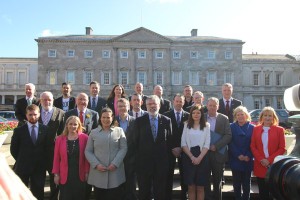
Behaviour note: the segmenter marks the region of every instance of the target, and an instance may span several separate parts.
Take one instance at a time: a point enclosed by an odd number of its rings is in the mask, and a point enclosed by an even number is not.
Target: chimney
[[[192,29],[191,32],[191,36],[197,36],[197,29]]]
[[[90,27],[86,27],[86,35],[92,35],[93,29]]]

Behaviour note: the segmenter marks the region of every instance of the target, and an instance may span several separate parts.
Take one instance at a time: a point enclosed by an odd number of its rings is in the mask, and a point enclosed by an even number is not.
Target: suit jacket
[[[38,131],[38,135],[37,140],[35,144],[32,142],[30,134],[27,123],[23,125],[14,129],[14,131],[11,142],[10,149],[11,154],[16,161],[14,167],[14,171],[19,175],[30,175],[36,172],[37,169],[41,169],[46,171],[46,160],[50,158],[47,157],[47,148],[49,131],[48,127],[43,125],[44,124],[39,124]]]
[[[58,137],[55,143],[55,149],[52,174],[59,174],[60,176],[60,184],[65,184],[67,180],[68,174],[68,166],[67,143],[67,136],[63,135],[62,135]],[[87,135],[82,133],[78,133],[79,145],[79,174],[80,180],[84,182],[85,180],[85,176],[89,171],[89,164],[86,158],[84,153],[88,138],[88,136]]]
[[[227,147],[224,154],[219,153],[218,150],[225,146],[227,146],[231,141],[232,135],[230,127],[230,124],[227,116],[220,113],[217,114],[215,129],[214,131],[222,136],[219,140],[219,141],[214,144],[217,150],[214,152],[210,151],[210,153],[214,153],[217,162],[224,163],[228,160],[228,156]],[[206,117],[207,119],[207,115],[206,113]]]
[[[142,116],[148,113],[147,111],[141,109],[141,116]],[[133,116],[133,111],[132,110],[128,112],[129,115],[134,117],[135,119],[135,116]]]
[[[92,129],[94,129],[98,127],[99,120],[99,116],[97,112],[90,109],[86,109],[84,124],[83,123],[83,128],[85,128],[85,130],[83,130],[83,132],[89,135]],[[69,111],[65,113],[64,120],[64,125],[65,127],[66,120],[71,116],[79,116],[79,114],[77,110],[77,108],[70,110]]]
[[[230,106],[229,114],[228,119],[229,117],[229,122],[232,123],[233,121],[233,110],[239,106],[242,105],[242,102],[239,100],[232,98]],[[219,108],[217,112],[222,114],[226,115],[226,105],[225,105],[222,97],[220,100],[219,98]]]
[[[124,162],[125,166],[129,166],[128,165],[133,168],[134,167],[135,159],[135,153],[136,151],[134,147],[133,139],[135,118],[131,116],[129,116],[128,122],[128,126],[126,131],[125,134],[127,142],[127,151],[126,155],[124,159]],[[117,115],[116,119],[120,125],[120,117],[118,116]]]
[[[58,108],[63,109],[62,101],[63,97],[62,96],[54,100],[54,106]],[[75,97],[70,97],[69,102],[69,106],[68,110],[74,109],[76,106],[76,104]]]
[[[135,122],[134,135],[134,142],[136,150],[136,160],[137,172],[145,173],[153,171],[153,163],[160,163],[161,169],[167,173],[168,171],[168,156],[171,152],[171,150],[176,146],[172,146],[172,133],[171,129],[172,129],[171,119],[163,115],[159,114],[158,117],[158,124],[157,137],[155,142],[152,135],[149,114],[147,114],[137,118]]]
[[[266,174],[267,170],[267,168],[261,165],[260,162],[261,160],[266,158],[264,153],[262,140],[263,126],[261,125],[257,125],[259,126],[254,127],[250,145],[254,158],[254,175],[261,178],[264,178]],[[274,158],[279,155],[283,155],[285,152],[285,145],[284,130],[282,127],[278,126],[271,126],[268,132],[268,147],[269,157],[266,159],[271,163],[269,164],[273,164]]]
[[[167,112],[162,115],[164,115],[170,118],[172,123],[172,133],[173,137],[172,146],[179,147],[181,147],[181,139],[183,131],[184,123],[184,122],[188,120],[189,114],[188,112],[184,111],[182,113],[180,125],[178,128],[176,117],[174,111],[174,109],[171,109],[173,110]]]
[[[97,104],[96,107],[94,111],[98,112],[99,116],[100,116],[101,111],[105,106],[106,108],[107,104],[106,100],[98,96]],[[89,97],[89,100],[87,108],[91,109],[91,106],[92,102],[90,101],[91,97]]]
[[[24,97],[22,98],[17,100],[15,106],[15,114],[19,122],[19,126],[23,125],[27,120],[26,115],[26,109],[28,105],[27,102],[26,97]],[[39,103],[35,96],[32,101],[32,104],[39,105]]]
[[[166,112],[171,110],[172,108],[171,102],[169,100],[163,99],[160,101],[160,108],[159,113],[162,114]]]
[[[51,171],[53,165],[54,147],[56,137],[62,133],[63,132],[64,124],[63,119],[64,121],[64,116],[65,112],[59,108],[53,107],[53,112],[51,117],[48,123],[43,125],[45,125],[48,127],[49,131],[49,138],[48,142],[49,142],[47,151],[48,157],[51,158],[47,160],[47,170]],[[39,121],[39,123],[43,124],[42,117],[43,116],[40,116]]]

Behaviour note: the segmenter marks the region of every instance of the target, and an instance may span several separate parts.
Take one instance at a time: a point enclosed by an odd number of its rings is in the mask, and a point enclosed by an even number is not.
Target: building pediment
[[[168,42],[168,43],[172,42],[172,40],[166,37],[156,33],[143,27],[141,27],[139,28],[134,30],[126,33],[122,35],[116,37],[112,39],[113,41],[118,42],[158,42]]]

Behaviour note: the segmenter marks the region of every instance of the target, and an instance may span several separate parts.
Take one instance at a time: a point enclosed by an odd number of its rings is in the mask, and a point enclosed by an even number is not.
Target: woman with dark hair
[[[194,105],[190,110],[190,114],[187,122],[185,122],[182,136],[181,145],[183,150],[182,157],[184,177],[184,181],[188,186],[188,194],[190,200],[195,200],[204,199],[204,187],[208,182],[208,174],[209,176],[208,165],[206,155],[209,149],[210,143],[210,125],[206,121],[204,114],[203,107],[200,105]]]
[[[254,125],[250,123],[251,117],[247,110],[247,108],[242,106],[238,106],[233,112],[234,122],[230,124],[232,135],[232,139],[229,145],[229,165],[232,171],[233,182],[234,194],[236,200],[250,200],[251,173],[253,168],[253,156],[250,147],[251,139]]]
[[[77,116],[70,116],[67,120],[64,130],[62,135],[58,136],[55,142],[54,158],[53,165],[52,173],[54,174],[54,181],[56,185],[59,185],[60,191],[59,200],[81,200],[85,198],[85,190],[86,182],[89,170],[89,164],[86,158],[84,153],[86,146],[88,138],[86,134],[82,133],[82,126],[80,120]]]
[[[257,177],[257,181],[259,190],[259,198],[265,200],[272,199],[268,185],[265,181],[265,176],[268,169],[273,162],[276,156],[285,154],[285,146],[284,129],[278,125],[279,121],[275,111],[272,107],[265,107],[262,111],[259,116],[259,120],[258,125],[254,127],[252,136],[251,141],[251,148],[254,158],[254,175]]]
[[[109,108],[113,111],[114,116],[116,116],[118,115],[117,102],[120,98],[126,98],[126,96],[125,91],[123,86],[119,84],[120,85],[115,85],[110,93],[108,98],[107,100],[107,104]]]
[[[92,130],[89,136],[85,153],[86,157],[90,164],[90,168],[88,180],[88,184],[93,185],[95,194],[96,200],[120,200],[122,197],[122,190],[121,186],[125,181],[125,174],[123,160],[126,154],[127,150],[127,143],[125,135],[122,128],[118,127],[117,126],[114,120],[114,116],[112,110],[109,108],[103,108],[100,114],[99,124],[98,128]]]

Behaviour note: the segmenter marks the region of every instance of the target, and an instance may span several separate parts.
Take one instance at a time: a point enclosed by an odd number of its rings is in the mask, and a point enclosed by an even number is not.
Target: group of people
[[[271,199],[267,184],[264,179],[267,169],[273,163],[275,156],[285,153],[284,129],[278,126],[278,118],[273,108],[265,107],[259,116],[259,125],[255,126],[250,123],[251,118],[247,110],[239,100],[232,98],[233,88],[230,83],[225,83],[222,87],[223,98],[210,97],[204,106],[204,94],[200,91],[193,92],[193,88],[189,84],[183,88],[183,94],[175,94],[172,101],[163,98],[163,88],[159,85],[155,86],[152,95],[147,96],[143,94],[143,86],[140,82],[135,85],[135,93],[127,98],[123,85],[115,85],[107,99],[100,97],[100,84],[94,80],[90,84],[89,96],[85,93],[80,93],[75,97],[71,96],[72,86],[66,82],[62,84],[62,96],[54,100],[52,92],[46,91],[42,92],[38,101],[34,96],[36,87],[30,83],[25,85],[25,97],[16,101],[15,112],[20,124],[14,131],[11,144],[11,153],[16,161],[13,169],[25,185],[29,186],[32,193],[37,199],[43,199],[46,171],[50,174],[50,199],[73,200],[89,199],[93,189],[96,199],[123,200],[147,200],[151,199],[162,200],[172,200],[172,194],[174,169],[177,161],[180,175],[181,199],[197,200],[201,199],[214,200],[222,199],[222,189],[224,166],[227,161],[232,171],[235,199],[250,199],[251,174],[253,170],[258,182],[260,199]],[[136,193],[136,183],[139,189]]]

